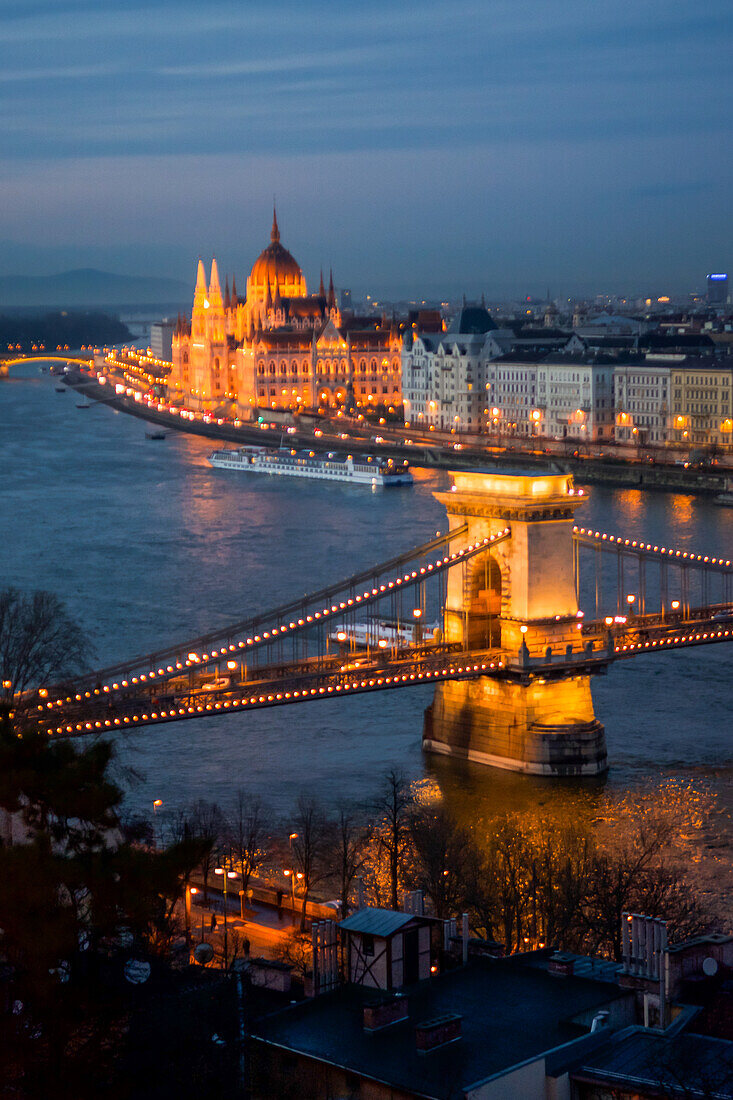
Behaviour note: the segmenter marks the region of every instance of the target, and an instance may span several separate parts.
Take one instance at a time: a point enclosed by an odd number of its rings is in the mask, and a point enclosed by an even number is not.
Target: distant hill
[[[178,280],[143,276],[125,276],[89,268],[64,272],[49,276],[22,276],[0,275],[0,313],[11,307],[116,306],[187,302],[192,293],[191,286]]]
[[[0,312],[0,357],[6,352],[19,351],[30,354],[41,349],[51,352],[59,346],[74,349],[90,344],[97,346],[126,342],[131,339],[131,332],[119,319],[98,311],[76,312],[72,311],[40,313],[24,312],[20,314],[7,315]]]

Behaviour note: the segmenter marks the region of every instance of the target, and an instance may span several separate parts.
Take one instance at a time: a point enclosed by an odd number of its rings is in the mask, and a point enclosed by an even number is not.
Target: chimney
[[[461,1036],[461,1026],[462,1016],[450,1013],[433,1018],[422,1023],[415,1028],[416,1051],[420,1054],[425,1054],[459,1040]]]
[[[568,977],[573,975],[574,971],[575,956],[568,953],[556,952],[550,959],[548,965],[548,973],[560,977]]]
[[[396,996],[384,997],[364,1005],[363,1012],[363,1028],[365,1032],[370,1033],[380,1031],[408,1018],[408,998],[397,995]]]

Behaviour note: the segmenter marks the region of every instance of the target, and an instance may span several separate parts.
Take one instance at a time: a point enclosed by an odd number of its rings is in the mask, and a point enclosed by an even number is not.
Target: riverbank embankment
[[[581,455],[549,455],[510,444],[502,447],[479,447],[464,443],[458,453],[454,446],[416,441],[412,443],[386,438],[377,445],[368,437],[350,436],[345,443],[338,435],[343,425],[337,424],[332,433],[325,430],[317,437],[311,428],[288,434],[288,444],[320,453],[346,449],[358,453],[375,453],[400,462],[407,460],[411,466],[438,469],[474,469],[487,466],[526,466],[572,473],[579,484],[665,491],[688,494],[716,495],[726,488],[727,467],[687,466],[672,462],[645,461]],[[115,394],[111,378],[103,385],[95,378],[74,369],[63,374],[63,380],[92,399],[144,420],[166,430],[173,430],[240,445],[279,446],[283,437],[282,426],[270,428],[253,423],[209,422],[185,419],[167,407],[151,406],[123,394]]]

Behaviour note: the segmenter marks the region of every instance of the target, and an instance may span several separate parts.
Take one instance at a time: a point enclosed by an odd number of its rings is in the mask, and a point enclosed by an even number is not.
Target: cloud
[[[550,4],[543,0],[374,1],[366,5],[284,0],[274,8],[260,0],[149,0],[20,0],[5,3],[0,35],[0,128],[6,236],[72,249],[78,226],[91,247],[114,249],[115,234],[177,264],[182,255],[211,246],[245,254],[259,242],[243,225],[275,191],[289,202],[299,248],[332,251],[344,267],[359,255],[370,278],[394,279],[396,266],[459,278],[461,272],[524,271],[543,263],[542,279],[571,278],[571,261],[584,273],[669,265],[672,215],[684,212],[683,240],[674,229],[682,260],[693,269],[710,235],[718,248],[733,171],[728,103],[732,92],[729,0],[706,0],[704,19],[693,0]],[[238,239],[226,245],[226,226]]]

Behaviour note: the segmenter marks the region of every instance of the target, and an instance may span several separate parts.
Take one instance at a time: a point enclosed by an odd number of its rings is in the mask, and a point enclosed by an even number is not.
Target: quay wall
[[[549,469],[573,474],[578,484],[593,484],[695,494],[717,495],[725,489],[726,467],[715,469],[686,468],[674,465],[633,462],[621,459],[605,460],[534,454],[510,448],[501,453],[478,451],[466,446],[459,455],[451,446],[416,445],[408,446],[386,439],[379,449],[379,454],[400,460],[407,459],[412,466],[451,470],[509,466],[515,468],[518,462],[527,467],[536,467],[538,472]],[[258,426],[242,423],[241,427],[183,420],[177,415],[144,406],[128,397],[113,394],[109,385],[100,386],[96,380],[77,371],[63,375],[63,382],[82,390],[89,399],[100,401],[112,407],[164,428],[240,445],[251,444],[279,446],[282,430],[261,430]],[[319,439],[310,434],[297,433],[288,437],[292,444],[323,452],[334,449],[335,441],[331,435]],[[373,453],[375,448],[369,437],[352,439],[342,446],[355,453]]]

